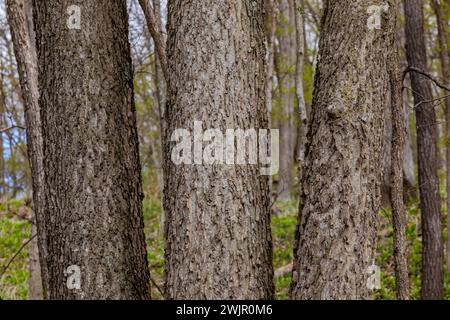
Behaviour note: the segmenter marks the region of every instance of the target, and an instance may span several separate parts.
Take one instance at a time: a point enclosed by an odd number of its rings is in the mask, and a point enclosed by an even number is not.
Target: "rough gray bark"
[[[165,232],[166,237],[165,254],[165,294],[167,299],[271,299],[274,293],[270,223],[270,206],[268,177],[259,175],[258,165],[175,165],[170,158],[174,142],[165,145],[165,204],[166,219]],[[233,0],[207,2],[203,0],[169,0],[168,39],[168,107],[167,114],[168,126],[167,137],[171,136],[175,129],[187,129],[193,132],[193,121],[203,121],[203,129],[218,129],[223,133],[227,128],[234,129],[267,128],[267,115],[265,101],[265,22],[263,1]]]
[[[408,274],[408,257],[406,231],[407,223],[407,214],[404,199],[403,181],[404,181],[403,171],[404,163],[405,132],[405,116],[402,98],[402,75],[399,68],[400,63],[397,44],[398,42],[395,32],[397,29],[397,10],[398,2],[394,1],[394,7],[390,9],[395,11],[395,18],[394,26],[391,31],[395,34],[391,37],[392,41],[390,45],[393,49],[389,60],[390,80],[391,115],[392,123],[391,164],[391,190],[392,213],[394,233],[394,260],[396,283],[396,291],[397,299],[402,300],[409,300],[409,296],[410,288]]]
[[[295,127],[294,123],[295,85],[296,49],[296,39],[295,16],[293,0],[277,0],[280,18],[277,20],[279,33],[278,39],[279,51],[276,56],[279,79],[278,78],[280,113],[279,119],[280,137],[280,166],[278,186],[278,199],[282,200],[286,200],[290,199],[294,180],[294,164],[295,154],[294,150],[295,144]]]
[[[439,181],[437,173],[438,167],[437,132],[436,114],[432,103],[424,102],[432,100],[431,82],[428,78],[416,72],[410,72],[411,84],[414,98],[417,134],[420,203],[422,223],[422,299],[441,299],[443,295],[443,246],[439,188]],[[404,0],[406,45],[407,57],[409,66],[427,72],[427,65],[426,46],[424,34],[423,5],[422,0]]]
[[[44,179],[43,162],[43,146],[42,127],[39,102],[38,79],[38,70],[35,42],[35,35],[32,23],[32,7],[31,0],[7,0],[7,7],[8,21],[10,26],[15,55],[17,63],[22,96],[24,101],[24,109],[26,126],[28,158],[32,175],[33,211],[38,237],[31,242],[30,247],[30,263],[36,265],[30,265],[30,282],[33,286],[30,290],[30,299],[39,299],[47,294],[48,280],[46,264],[42,262],[47,258],[47,251],[46,228],[44,220],[43,213],[45,202],[43,198],[43,183]],[[42,288],[43,292],[38,293],[41,289],[38,282],[42,282]],[[39,256],[39,262],[35,258],[37,252]],[[39,278],[38,271],[41,270],[41,279]]]
[[[395,17],[391,10],[383,16],[381,29],[369,30],[367,8],[374,3],[369,0],[353,0],[325,1],[324,17],[322,22],[319,59],[316,73],[311,123],[308,134],[309,140],[306,151],[306,164],[302,184],[302,193],[296,242],[291,295],[292,299],[365,299],[370,297],[368,285],[368,269],[375,261],[377,215],[380,205],[380,183],[382,176],[383,118],[387,108],[389,87],[388,58],[392,51],[392,30]]]
[[[44,146],[44,170],[45,174],[43,195],[46,203],[43,214],[48,250],[45,262],[48,269],[48,297],[54,299],[149,299],[149,278],[143,229],[141,180],[130,52],[128,40],[128,20],[125,0],[112,1],[108,0],[85,1],[78,4],[80,11],[80,29],[76,23],[76,10],[68,10],[74,1],[66,0],[34,0],[34,12],[39,71],[39,84]],[[77,289],[76,270],[80,268],[81,286]]]
[[[37,236],[36,238],[32,239],[29,245],[29,263],[28,294],[28,300],[43,300],[43,290],[41,272],[39,257],[38,242]],[[34,222],[31,227],[31,236],[37,234],[37,228],[34,220]]]
[[[450,68],[449,55],[450,53],[448,32],[447,31],[448,27],[444,17],[444,13],[442,9],[443,3],[439,0],[432,0],[432,6],[435,13],[438,30],[438,40],[439,54],[441,65],[441,70],[442,78],[448,83],[450,80]],[[450,143],[449,145],[450,137],[450,97],[445,100],[446,137],[447,141],[446,148],[446,190],[447,196],[446,200],[447,212],[447,236],[446,257],[447,271],[450,275]],[[448,94],[448,92],[444,92],[444,94]]]

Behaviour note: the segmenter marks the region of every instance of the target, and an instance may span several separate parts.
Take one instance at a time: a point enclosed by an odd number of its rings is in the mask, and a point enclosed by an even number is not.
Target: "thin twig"
[[[5,128],[1,128],[0,131],[0,133],[6,132],[13,129],[17,129],[26,130],[26,128],[21,126],[15,125],[10,127]]]
[[[422,101],[413,106],[413,109],[415,109],[419,107],[419,106],[423,104],[430,103],[437,101],[443,100],[450,97],[450,93],[449,95],[447,95],[433,99],[429,100]],[[437,107],[440,103],[436,105]]]
[[[404,71],[403,76],[403,81],[405,78],[407,73],[411,72],[415,72],[427,77],[428,78],[433,82],[440,88],[446,91],[450,91],[450,88],[441,83],[431,75],[430,74],[419,69],[414,67],[409,67]]]
[[[37,235],[36,233],[35,235],[34,235],[24,243],[22,245],[19,249],[10,259],[3,269],[3,270],[0,276],[0,280],[1,280],[3,276],[6,272],[9,267],[14,260],[21,252],[27,244],[31,242]]]
[[[150,277],[150,279],[152,283],[156,288],[158,290],[162,297],[164,297],[163,291],[161,289],[154,279]]]

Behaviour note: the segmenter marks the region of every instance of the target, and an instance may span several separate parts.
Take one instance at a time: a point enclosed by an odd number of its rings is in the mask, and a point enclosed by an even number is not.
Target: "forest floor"
[[[161,227],[161,210],[160,201],[156,198],[144,200],[144,216],[149,265],[152,279],[152,299],[161,299],[161,294],[158,288],[162,288],[164,264],[163,239],[163,231]],[[15,200],[0,204],[0,275],[3,271],[3,267],[9,260],[30,237],[30,222],[21,217],[21,209],[24,205],[19,201]],[[276,214],[272,219],[272,227],[274,247],[274,269],[279,271],[286,268],[293,260],[293,248],[297,219],[298,202],[291,201],[289,202],[277,202],[274,207]],[[391,224],[391,214],[389,210],[382,209],[379,215],[380,220],[377,264],[381,269],[381,289],[374,291],[374,299],[395,299],[395,283],[393,263],[393,230]],[[0,281],[0,299],[27,299],[28,291],[28,252],[26,246],[13,261]],[[420,295],[420,254],[421,250],[420,233],[420,212],[417,202],[413,201],[408,204],[408,223],[407,234],[410,251],[410,276],[412,287],[412,299],[418,299]],[[291,280],[290,273],[283,272],[286,274],[276,278],[276,299],[287,299]],[[450,278],[447,273],[445,285],[445,298],[450,300]]]

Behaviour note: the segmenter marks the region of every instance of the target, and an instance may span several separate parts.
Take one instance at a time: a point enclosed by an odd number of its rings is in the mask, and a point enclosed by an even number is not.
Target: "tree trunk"
[[[128,20],[125,0],[112,1],[108,0],[86,1],[76,6],[69,0],[34,0],[34,11],[39,69],[39,82],[44,148],[44,171],[45,175],[43,195],[46,203],[43,214],[48,247],[48,254],[45,262],[48,269],[48,297],[52,299],[147,299],[149,295],[149,277],[143,228],[141,179],[130,51],[128,40]]]
[[[296,49],[297,47],[296,60],[295,87],[297,102],[297,109],[299,122],[298,125],[298,135],[297,139],[298,143],[298,154],[297,152],[299,175],[299,181],[301,181],[302,167],[305,156],[305,150],[307,135],[307,116],[306,105],[304,96],[303,81],[303,73],[305,58],[305,51],[304,18],[304,3],[300,0],[294,0],[295,23],[296,33]]]
[[[280,133],[280,168],[278,186],[278,199],[282,200],[286,200],[290,199],[293,184],[294,168],[295,127],[294,122],[295,86],[296,49],[295,18],[295,14],[293,4],[293,0],[278,0],[280,18],[278,20],[279,36],[278,40],[279,44],[279,51],[277,55],[277,62],[279,73],[280,111],[279,121]]]
[[[405,138],[404,155],[404,163],[403,167],[404,173],[404,187],[405,199],[408,199],[408,197],[417,198],[417,183],[415,169],[415,160],[413,148],[413,141],[414,139],[411,130],[410,115],[412,111],[407,101],[408,101],[407,97],[408,95],[406,90],[403,90],[402,96],[404,113],[405,117],[405,130],[406,134]]]
[[[156,16],[154,11],[148,0],[138,0],[145,17],[148,29],[154,41],[155,47],[155,52],[159,59],[161,68],[165,78],[167,78],[167,70],[166,47],[166,40],[164,35],[161,31],[161,26],[160,15]]]
[[[167,90],[167,86],[166,81],[159,56],[156,54],[155,67],[155,76],[156,92],[158,107],[159,122],[160,132],[160,144],[158,149],[157,149],[159,153],[158,158],[161,162],[162,156],[162,146],[165,142],[165,138],[163,135],[166,129],[166,121],[165,117],[167,97],[166,98]],[[161,17],[161,4],[160,0],[153,0],[154,7],[157,27],[160,30],[162,30]],[[158,172],[158,184],[160,187],[161,195],[163,190],[163,180],[162,169],[161,172]],[[164,49],[166,46],[166,39],[164,38],[161,40],[164,41]],[[161,226],[164,224],[162,222]]]
[[[5,181],[6,174],[6,170],[4,154],[3,137],[3,131],[0,131],[0,200],[3,200],[3,197],[6,193],[7,188],[6,187],[6,179]],[[5,129],[7,129],[5,123],[5,119],[6,109],[4,105],[5,103],[5,98],[3,92],[3,83],[0,83],[1,88],[0,93],[0,130]]]
[[[277,21],[277,9],[275,5],[274,0],[269,0],[265,2],[266,4],[266,33],[267,43],[266,62],[267,66],[266,77],[266,89],[265,93],[266,99],[266,108],[268,116],[268,127],[272,128],[273,95],[274,71],[275,43],[276,37],[275,37]],[[269,175],[269,186],[270,194],[272,197],[273,187],[273,177]]]
[[[441,71],[442,77],[448,84],[450,77],[450,68],[449,57],[450,51],[448,45],[447,22],[444,18],[445,16],[442,7],[443,5],[440,0],[432,0],[432,6],[436,16],[438,31],[438,35],[439,53],[441,65]],[[446,190],[447,196],[446,200],[447,212],[447,244],[446,253],[447,271],[450,275],[450,142],[450,97],[445,100],[446,135],[447,142],[446,145]],[[448,94],[448,92],[444,92],[444,94]]]
[[[391,190],[392,213],[394,233],[394,259],[396,282],[396,291],[397,299],[402,300],[409,300],[409,296],[410,288],[408,274],[408,258],[406,232],[407,222],[407,215],[404,200],[404,192],[403,188],[404,184],[403,170],[404,162],[405,132],[405,116],[402,97],[402,75],[399,68],[400,63],[397,44],[398,43],[396,34],[397,26],[397,18],[393,18],[395,19],[393,33],[391,46],[394,50],[389,58],[391,111],[392,127],[391,154]],[[395,10],[395,17],[397,16],[397,7],[398,3],[394,1],[395,7],[389,10]]]
[[[370,275],[368,273],[375,261],[377,215],[380,205],[380,184],[382,177],[382,155],[384,124],[383,118],[389,103],[387,98],[389,89],[388,58],[392,53],[392,33],[395,17],[391,10],[384,15],[382,28],[370,30],[367,26],[367,8],[373,4],[370,0],[340,1],[326,1],[320,43],[320,56],[316,74],[311,123],[308,134],[309,140],[306,150],[306,164],[302,184],[302,194],[296,242],[291,297],[295,299],[365,299],[370,297],[368,282]]]
[[[7,7],[8,19],[12,35],[12,39],[17,63],[22,96],[24,101],[24,109],[26,126],[28,158],[32,175],[33,205],[33,212],[36,225],[37,238],[31,242],[31,252],[30,263],[37,264],[29,267],[34,271],[30,273],[31,283],[36,284],[36,288],[30,290],[30,298],[37,299],[47,296],[47,287],[49,280],[46,265],[44,261],[47,259],[47,236],[45,221],[43,214],[44,210],[45,202],[43,198],[43,184],[44,180],[43,161],[43,147],[42,126],[39,103],[38,78],[38,69],[35,42],[35,34],[31,21],[32,5],[30,0],[7,0]],[[40,287],[37,283],[42,282],[43,293],[39,294]],[[41,279],[33,279],[33,277],[39,277],[37,270],[41,270]],[[34,256],[38,251],[39,259],[39,263]]]
[[[28,251],[29,253],[29,267],[28,290],[28,300],[43,300],[43,290],[41,272],[39,259],[38,240],[36,237],[30,242]],[[30,237],[37,233],[37,228],[34,220],[34,222],[31,227]]]
[[[220,162],[212,165],[202,164],[176,164],[170,159],[174,144],[171,140],[165,147],[165,201],[164,206],[166,214],[165,279],[165,294],[167,299],[271,299],[274,293],[270,223],[270,202],[267,176],[261,176],[257,165],[225,165]],[[263,1],[235,0],[207,2],[203,0],[169,0],[168,39],[168,125],[167,138],[177,129],[193,130],[194,121],[202,121],[203,129],[217,129],[223,133],[228,129],[257,129],[267,128],[267,115],[265,101],[265,22]]]
[[[422,221],[422,299],[441,299],[443,295],[443,245],[439,190],[439,182],[437,172],[438,167],[437,132],[436,116],[433,104],[425,102],[433,98],[429,78],[413,71],[410,75],[414,99],[417,132],[420,204]],[[404,0],[406,44],[407,48],[407,58],[409,66],[417,68],[425,72],[427,71],[427,64],[426,47],[424,35],[423,6],[422,0]]]

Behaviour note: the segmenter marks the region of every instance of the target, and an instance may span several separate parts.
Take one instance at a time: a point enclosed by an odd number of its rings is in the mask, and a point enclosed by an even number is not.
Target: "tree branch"
[[[17,129],[26,130],[26,128],[21,126],[15,125],[10,127],[4,128],[0,128],[0,133],[3,133],[13,129]]]
[[[0,278],[1,280],[3,276],[6,272],[9,267],[16,257],[17,257],[27,244],[31,242],[37,235],[36,233],[35,235],[34,235],[24,243],[22,245],[19,249],[10,259],[3,269],[2,273],[0,274]]]
[[[450,91],[450,88],[441,83],[431,75],[430,74],[419,69],[414,67],[407,67],[403,74],[403,80],[405,79],[406,75],[410,72],[415,72],[427,77],[428,78],[433,82],[440,88],[446,91]]]
[[[150,279],[152,283],[156,288],[163,298],[164,298],[164,294],[161,288],[160,287],[152,277],[150,277]]]
[[[153,39],[155,46],[155,50],[160,61],[165,80],[168,80],[167,60],[166,53],[166,38],[162,31],[161,31],[156,19],[153,8],[149,3],[148,0],[139,0],[139,3],[143,11],[147,24],[148,29]]]

